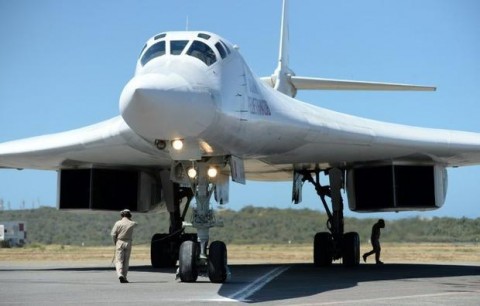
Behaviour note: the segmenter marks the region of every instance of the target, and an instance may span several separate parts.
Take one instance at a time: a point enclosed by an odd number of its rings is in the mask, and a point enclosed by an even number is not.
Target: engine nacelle
[[[161,199],[161,186],[160,179],[146,172],[134,170],[100,169],[94,168],[92,169],[66,169],[59,171],[58,178],[58,198],[57,208],[62,209],[99,210],[107,210],[120,211],[124,209],[130,209],[131,211],[146,212],[158,207]]]
[[[388,164],[390,165],[366,166],[354,168],[348,171],[347,178],[347,190],[349,207],[352,211],[361,212],[391,211],[432,210],[440,208],[443,204],[445,200],[447,188],[447,172],[444,167],[435,165],[418,165]]]

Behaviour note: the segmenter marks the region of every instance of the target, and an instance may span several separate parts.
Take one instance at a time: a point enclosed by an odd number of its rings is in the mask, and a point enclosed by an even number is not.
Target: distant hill
[[[284,244],[289,242],[296,243],[311,243],[316,232],[326,230],[327,215],[318,211],[308,210],[265,208],[248,206],[237,212],[230,210],[217,211],[217,219],[223,219],[225,227],[221,228],[212,228],[211,233],[211,240],[222,240],[227,243],[244,244]],[[115,221],[119,219],[119,212],[104,212],[92,211],[86,212],[62,211],[49,207],[43,207],[38,209],[26,210],[0,211],[0,221],[10,221],[21,220],[27,222],[28,243],[75,245],[112,245],[110,231]],[[480,242],[480,218],[475,219],[435,218],[430,219],[412,218],[387,221],[386,227],[382,232],[382,241],[399,242]],[[168,212],[158,213],[134,214],[134,220],[138,222],[140,226],[135,230],[134,239],[136,244],[149,244],[153,233],[167,232],[169,221]],[[377,218],[365,219],[345,218],[345,231],[358,231],[362,242],[368,242],[372,225],[376,222]],[[188,229],[191,233],[194,229]]]

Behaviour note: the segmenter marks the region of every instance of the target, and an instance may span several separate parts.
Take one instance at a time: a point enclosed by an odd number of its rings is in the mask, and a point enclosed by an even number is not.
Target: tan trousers
[[[129,261],[132,247],[131,242],[132,241],[126,241],[118,240],[116,243],[115,263],[117,275],[118,277],[122,276],[126,278],[128,273],[129,265]]]

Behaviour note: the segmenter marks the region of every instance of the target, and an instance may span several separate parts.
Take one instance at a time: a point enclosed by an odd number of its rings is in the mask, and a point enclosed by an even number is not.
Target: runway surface
[[[99,265],[72,263],[16,263],[0,262],[0,305],[87,305],[102,304],[131,305],[231,305],[236,303],[268,305],[446,305],[480,305],[480,267],[472,265],[434,264],[387,264],[380,266],[369,264],[362,264],[355,268],[347,268],[337,264],[327,268],[316,268],[312,264],[260,265],[231,265],[232,278],[227,284],[212,284],[206,277],[200,277],[196,283],[181,283],[175,280],[175,269],[154,269],[146,265],[136,265],[132,267],[128,276],[130,284],[120,284],[117,279],[113,267],[103,267]]]

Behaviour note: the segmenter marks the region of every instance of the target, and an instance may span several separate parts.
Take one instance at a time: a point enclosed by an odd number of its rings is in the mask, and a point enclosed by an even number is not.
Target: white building
[[[25,245],[27,239],[27,235],[26,222],[22,221],[0,221],[0,242],[2,246],[7,247],[21,247]]]

